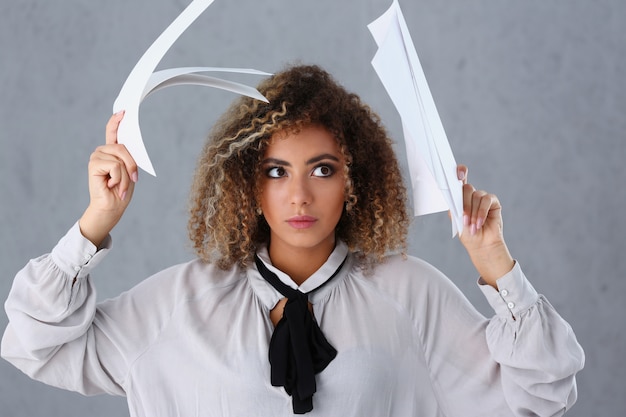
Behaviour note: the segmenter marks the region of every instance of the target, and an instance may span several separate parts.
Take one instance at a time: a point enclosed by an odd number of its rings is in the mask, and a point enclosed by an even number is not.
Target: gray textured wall
[[[402,0],[402,6],[456,157],[470,166],[470,179],[481,187],[497,193],[505,206],[506,234],[510,247],[533,282],[571,323],[587,353],[587,367],[579,376],[579,402],[568,416],[621,416],[626,413],[625,308],[626,284],[624,171],[626,118],[626,35],[626,3],[619,0],[524,1],[480,0],[428,1]],[[140,55],[190,0],[111,0],[104,2],[29,0],[0,2],[0,233],[1,297],[8,293],[14,273],[30,258],[48,251],[87,205],[86,165],[92,149],[103,141],[103,128],[122,83]],[[387,8],[391,0],[217,0],[170,51],[159,68],[193,65],[236,66],[276,71],[289,61],[312,62],[326,67],[348,88],[357,92],[379,112],[398,141],[399,158],[406,167],[398,116],[369,63],[376,49],[365,26]],[[185,229],[185,205],[191,173],[207,130],[234,96],[212,89],[178,87],[155,94],[142,105],[141,126],[159,177],[141,175],[133,203],[114,233],[115,249],[96,273],[100,299],[114,296],[160,269],[190,258]],[[0,413],[4,416],[96,416],[127,415],[124,399],[108,397],[86,398],[32,382],[3,360],[0,364]],[[475,275],[458,241],[450,240],[448,218],[443,214],[416,219],[411,232],[411,253],[423,257],[450,275],[482,312],[489,312],[474,284]],[[255,85],[258,77],[235,77]],[[0,313],[0,328],[6,324],[6,316]]]

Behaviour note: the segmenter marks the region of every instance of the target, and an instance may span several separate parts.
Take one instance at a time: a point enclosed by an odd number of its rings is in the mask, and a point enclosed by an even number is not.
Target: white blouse
[[[49,254],[32,260],[17,275],[5,307],[10,321],[2,340],[2,356],[35,380],[86,394],[106,393],[126,396],[131,416],[246,416],[293,416],[291,399],[281,387],[271,386],[267,347],[274,328],[268,314],[282,296],[262,278],[254,265],[245,270],[235,267],[225,271],[198,260],[168,268],[115,298],[97,304],[90,272],[110,249],[110,237],[99,251],[81,235],[77,223]],[[325,264],[299,288],[304,293],[319,286],[348,257],[339,274],[309,297],[318,325],[339,354],[318,376],[311,417],[320,416],[448,416],[561,416],[576,400],[575,373],[584,367],[584,355],[570,327],[525,278],[518,264],[498,281],[499,292],[486,284],[480,287],[496,313],[492,319],[483,318],[445,276],[423,260],[393,256],[367,273],[343,243],[339,243]],[[289,277],[272,267],[265,248],[258,255],[287,285],[298,288]]]

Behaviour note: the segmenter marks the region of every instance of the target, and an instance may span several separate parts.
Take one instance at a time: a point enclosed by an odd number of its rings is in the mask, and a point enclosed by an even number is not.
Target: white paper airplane
[[[382,15],[368,26],[379,48],[372,61],[373,66],[400,115],[402,123],[414,201],[414,212],[415,216],[449,210],[451,214],[453,236],[463,231],[463,216],[462,183],[457,176],[457,166],[423,71],[397,0],[394,0],[390,8]]]

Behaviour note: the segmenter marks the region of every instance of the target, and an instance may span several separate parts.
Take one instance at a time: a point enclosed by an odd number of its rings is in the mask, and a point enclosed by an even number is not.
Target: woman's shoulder
[[[164,269],[148,278],[142,284],[150,286],[160,286],[174,288],[179,287],[183,287],[196,292],[203,289],[208,290],[228,287],[237,283],[245,278],[245,270],[236,265],[234,265],[226,269],[220,268],[214,263],[207,262],[197,258],[186,262],[177,264]]]
[[[368,276],[375,280],[387,281],[410,280],[423,280],[438,279],[444,275],[438,269],[428,262],[418,257],[407,255],[397,254],[393,254],[387,256],[380,260],[362,268],[364,272],[364,276]]]
[[[428,262],[418,257],[406,255],[395,254],[387,256],[380,261],[368,266],[361,262],[357,264],[359,273],[355,274],[362,280],[380,291],[397,299],[408,297],[413,299],[418,296],[426,296],[441,292],[456,291],[456,287],[445,274]]]
[[[235,265],[227,269],[220,268],[213,263],[209,263],[199,259],[194,259],[189,261],[170,266],[152,275],[140,282],[120,297],[147,298],[166,304],[177,303],[199,297],[212,292],[226,291],[241,282],[245,279],[245,270]]]
[[[354,273],[354,277],[360,282],[362,287],[370,289],[373,299],[386,304],[390,308],[402,314],[406,314],[419,329],[428,325],[434,317],[439,317],[440,312],[445,311],[451,312],[460,310],[464,314],[471,310],[459,288],[443,273],[433,265],[423,259],[412,256],[390,255],[374,265],[369,269]]]

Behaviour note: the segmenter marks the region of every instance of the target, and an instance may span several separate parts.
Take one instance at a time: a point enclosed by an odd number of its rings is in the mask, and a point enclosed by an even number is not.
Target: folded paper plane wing
[[[139,108],[141,103],[148,95],[165,87],[183,84],[194,84],[219,88],[268,102],[256,89],[242,84],[205,75],[199,73],[211,71],[234,72],[261,75],[270,75],[260,71],[248,69],[197,67],[176,68],[154,72],[156,67],[166,53],[183,32],[212,4],[214,0],[194,0],[170,25],[155,41],[148,49],[136,64],[123,85],[113,107],[114,112],[125,110],[125,115],[118,129],[118,142],[125,145],[139,167],[152,175],[156,175],[144,144],[139,125]]]
[[[423,71],[397,0],[394,0],[390,8],[382,15],[368,26],[377,44],[378,49],[372,61],[373,66],[401,117],[414,202],[414,212],[415,216],[450,210],[453,236],[463,231],[463,220],[462,182],[457,179],[457,166]]]

